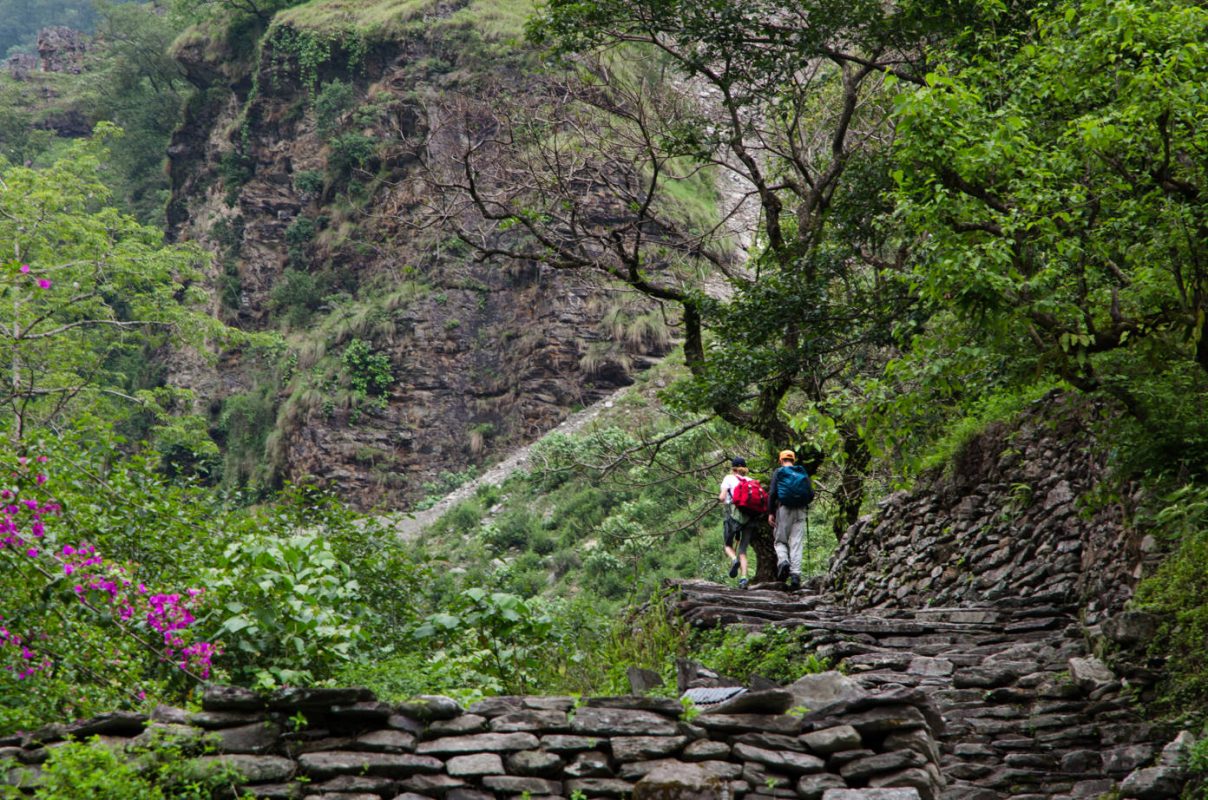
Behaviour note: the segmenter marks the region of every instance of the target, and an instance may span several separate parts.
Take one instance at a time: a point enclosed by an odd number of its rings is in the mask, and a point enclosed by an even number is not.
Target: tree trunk
[[[755,524],[750,541],[750,549],[754,551],[756,560],[755,571],[752,579],[752,583],[761,583],[774,582],[776,578],[776,570],[777,558],[775,554],[773,542],[773,529],[767,523],[766,516]]]

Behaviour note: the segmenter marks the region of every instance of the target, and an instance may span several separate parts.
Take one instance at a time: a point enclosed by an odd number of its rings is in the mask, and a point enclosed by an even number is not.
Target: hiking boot
[[[738,583],[738,588],[742,589],[744,590],[748,588],[749,582],[747,578],[741,578]]]
[[[729,577],[733,578],[737,577],[739,571],[740,565],[739,559],[735,558],[732,563],[729,572]]]
[[[777,570],[777,580],[784,581],[789,577],[790,565],[787,561],[782,561],[778,563]]]
[[[790,577],[788,585],[790,591],[798,591],[801,587],[801,578],[795,574]]]

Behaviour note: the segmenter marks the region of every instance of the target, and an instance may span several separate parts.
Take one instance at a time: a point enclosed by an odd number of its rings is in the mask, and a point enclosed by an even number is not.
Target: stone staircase
[[[1113,790],[1133,771],[1153,761],[1173,733],[1143,721],[1134,698],[1114,675],[1090,655],[1074,608],[1020,599],[973,606],[852,610],[818,589],[791,594],[774,587],[755,587],[747,591],[696,581],[675,582],[680,615],[693,626],[737,625],[753,629],[774,625],[806,630],[807,648],[838,666],[870,693],[922,690],[943,719],[941,769],[947,781],[945,800],[1068,800],[1098,797]]]

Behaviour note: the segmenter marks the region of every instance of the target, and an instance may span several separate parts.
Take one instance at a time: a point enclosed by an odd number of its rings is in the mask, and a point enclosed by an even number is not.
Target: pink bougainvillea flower
[[[37,280],[37,285],[41,288],[45,290],[51,288],[52,283],[49,279],[41,278]]]
[[[38,555],[38,550],[34,548],[30,548],[27,552],[27,555],[31,558],[36,558]]]
[[[36,485],[41,485],[45,484],[48,478],[45,474],[37,474],[35,478]]]
[[[20,272],[27,275],[30,271],[30,266],[27,264],[22,264],[20,267]]]

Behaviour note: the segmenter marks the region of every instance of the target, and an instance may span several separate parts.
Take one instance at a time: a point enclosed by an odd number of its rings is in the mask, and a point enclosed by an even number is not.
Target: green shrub
[[[327,679],[339,663],[347,660],[364,639],[360,621],[368,612],[361,599],[359,585],[349,565],[339,560],[328,542],[311,532],[248,537],[229,546],[208,573],[208,584],[220,604],[207,621],[226,646],[223,664],[238,682],[264,688]]]
[[[334,136],[329,143],[329,152],[327,162],[330,170],[335,174],[343,175],[356,168],[365,166],[373,157],[375,153],[375,145],[374,140],[367,136],[358,132],[350,132]]]
[[[285,230],[285,240],[290,249],[301,249],[312,241],[316,232],[315,221],[308,216],[297,216]]]
[[[804,675],[824,671],[828,668],[826,662],[807,652],[803,643],[808,639],[808,631],[770,626],[759,632],[749,632],[739,627],[726,627],[700,632],[693,636],[691,656],[719,673],[746,681],[756,675],[783,683],[793,682]]]
[[[349,386],[357,396],[363,399],[369,396],[379,396],[384,394],[394,382],[391,363],[388,355],[374,351],[370,343],[354,337],[347,345],[341,357],[341,363],[344,368]]]
[[[293,184],[296,191],[302,194],[309,195],[319,195],[322,191],[324,187],[324,176],[322,172],[318,170],[303,170],[294,174],[293,180]]]
[[[339,117],[356,103],[357,91],[354,86],[335,79],[324,84],[315,97],[314,104],[317,134],[326,142],[339,128]]]
[[[254,164],[252,159],[235,150],[224,152],[220,157],[217,170],[225,189],[225,201],[228,206],[234,206],[238,198],[240,190],[250,180],[254,173]]]
[[[295,328],[305,326],[311,318],[314,312],[320,308],[326,295],[327,283],[309,271],[287,268],[280,279],[275,283],[270,293],[270,308],[279,315],[291,326]]]
[[[1167,673],[1164,683],[1164,700],[1172,711],[1208,707],[1208,579],[1208,486],[1188,485],[1164,497],[1161,509],[1155,515],[1156,532],[1175,549],[1151,577],[1147,578],[1138,586],[1135,601],[1138,607],[1159,614],[1163,619],[1158,635],[1150,647],[1152,655],[1166,659]]]

